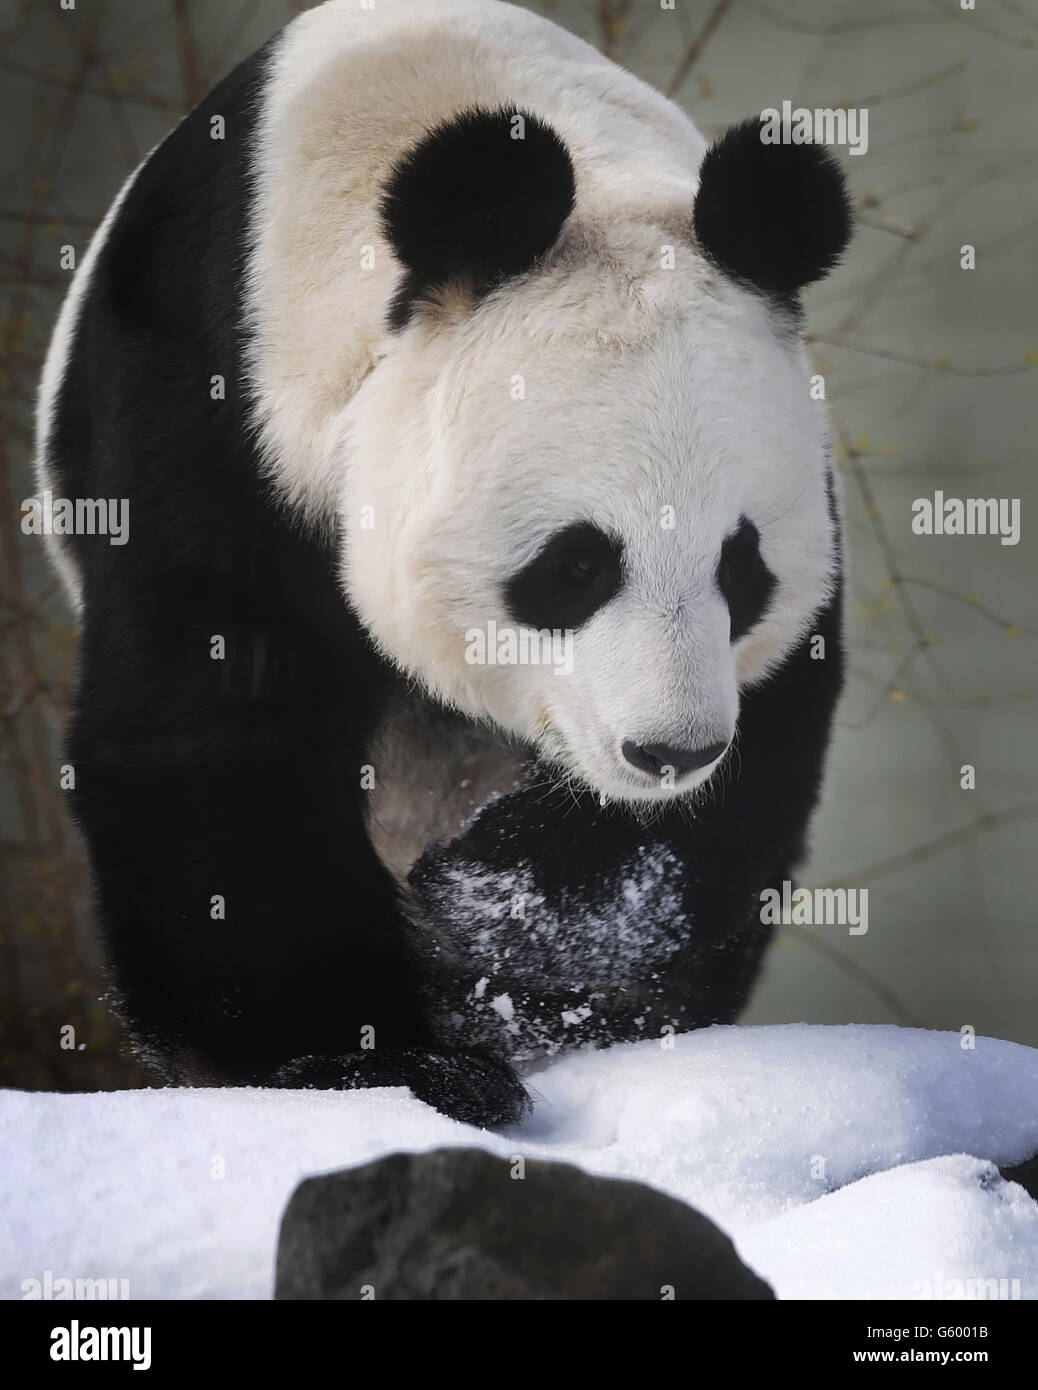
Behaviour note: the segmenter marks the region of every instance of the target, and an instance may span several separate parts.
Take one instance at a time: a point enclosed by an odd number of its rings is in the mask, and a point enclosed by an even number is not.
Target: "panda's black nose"
[[[672,768],[677,778],[714,762],[725,752],[728,743],[720,742],[697,749],[680,748],[658,743],[638,744],[626,740],[622,745],[622,752],[625,759],[638,769],[652,775],[662,775],[666,768]]]

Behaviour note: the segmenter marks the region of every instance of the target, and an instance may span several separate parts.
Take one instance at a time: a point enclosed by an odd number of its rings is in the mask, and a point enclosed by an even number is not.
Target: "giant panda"
[[[835,265],[850,235],[849,201],[835,160],[817,145],[765,144],[753,119],[708,145],[678,107],[548,20],[494,0],[332,0],[302,15],[229,75],[144,161],[120,192],[76,274],[53,336],[38,399],[38,480],[57,497],[127,499],[129,543],[94,534],[53,538],[54,558],[80,620],[79,669],[66,745],[116,1000],[141,1055],[165,1082],[335,1088],[400,1085],[459,1121],[502,1126],[519,1120],[530,1102],[523,1076],[559,1049],[649,1038],[736,1018],[773,931],[760,919],[761,892],[793,874],[817,797],[842,675],[840,515],[823,410],[810,394],[798,292]],[[473,659],[475,633],[559,633],[565,662]]]

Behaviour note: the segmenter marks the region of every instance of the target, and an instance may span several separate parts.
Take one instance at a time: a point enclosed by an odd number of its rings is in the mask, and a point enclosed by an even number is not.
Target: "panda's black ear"
[[[852,227],[851,203],[838,161],[819,144],[764,143],[762,120],[754,117],[726,131],[708,150],[701,166],[693,213],[695,239],[703,252],[722,272],[749,283],[769,295],[785,299],[827,274],[837,263],[850,238]]]
[[[429,290],[461,278],[480,295],[503,280],[526,271],[553,245],[574,204],[575,180],[569,153],[556,131],[535,116],[519,110],[472,108],[454,116],[432,130],[396,164],[386,185],[381,203],[382,229],[407,273],[391,305],[390,322],[396,328],[406,325],[416,300]]]

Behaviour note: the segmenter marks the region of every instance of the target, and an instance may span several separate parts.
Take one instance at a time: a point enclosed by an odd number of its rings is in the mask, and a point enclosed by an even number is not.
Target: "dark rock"
[[[1020,1164],[1012,1166],[1004,1166],[1000,1168],[1001,1176],[1005,1179],[1016,1183],[1023,1187],[1033,1199],[1038,1200],[1038,1154]]]
[[[282,1219],[277,1256],[276,1299],[497,1300],[610,1299],[624,1300],[773,1299],[772,1289],[742,1263],[729,1239],[709,1219],[685,1204],[642,1184],[593,1176],[559,1162],[501,1159],[479,1149],[443,1148],[426,1154],[395,1154],[366,1165],[306,1180],[293,1193]]]

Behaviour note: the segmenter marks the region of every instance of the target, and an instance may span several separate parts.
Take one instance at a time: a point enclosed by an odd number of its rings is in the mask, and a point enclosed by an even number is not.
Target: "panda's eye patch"
[[[728,606],[730,615],[730,642],[736,641],[753,627],[765,613],[777,581],[761,556],[758,529],[747,517],[742,517],[738,527],[723,543],[717,571],[717,584]]]
[[[582,522],[567,527],[550,538],[531,562],[511,578],[505,586],[505,598],[511,618],[519,624],[536,628],[575,629],[585,622],[617,593],[623,580],[623,551],[619,541],[590,523]]]

